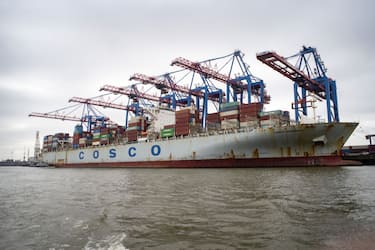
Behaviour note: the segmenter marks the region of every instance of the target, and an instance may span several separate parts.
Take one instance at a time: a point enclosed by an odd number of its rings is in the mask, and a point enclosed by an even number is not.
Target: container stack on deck
[[[110,136],[111,136],[109,132],[109,128],[107,127],[101,127],[100,130],[100,145],[105,145],[109,144]]]
[[[259,113],[262,109],[263,105],[260,103],[253,103],[249,104],[241,104],[239,109],[240,111],[240,116],[239,118],[240,122],[240,126],[241,128],[248,127],[258,127],[259,125],[259,120],[258,115]]]
[[[92,145],[94,146],[98,146],[100,145],[101,135],[101,130],[99,126],[97,127],[95,127],[93,131],[93,138]]]
[[[82,137],[83,133],[83,126],[81,125],[76,125],[74,129],[73,136],[73,145],[72,145],[74,149],[78,148],[79,146],[79,139]]]
[[[70,147],[70,142],[69,140],[70,138],[68,133],[57,133],[54,135],[50,135],[44,136],[43,141],[43,152],[49,152],[58,150],[64,148]]]
[[[160,132],[160,137],[163,138],[167,138],[174,137],[175,135],[175,126],[174,124],[172,125],[168,125],[164,126],[164,127]]]
[[[195,110],[191,108],[184,108],[186,109],[182,109],[175,112],[176,121],[175,126],[175,135],[178,136],[184,136],[189,134],[190,132],[190,126],[191,124],[195,124],[195,118],[196,120],[195,114]]]
[[[48,136],[44,136],[43,143],[43,152],[48,152],[52,150],[52,144],[53,136],[51,135],[46,135]]]
[[[143,116],[137,116],[133,118],[129,121],[129,124],[127,130],[135,130],[141,132],[147,131],[146,130],[147,126],[147,122]]]
[[[148,135],[147,134],[146,132],[147,128],[147,122],[144,116],[136,116],[129,121],[129,124],[127,129],[125,133],[125,137],[127,137],[128,142],[134,142],[138,141],[138,136]]]
[[[290,120],[289,111],[275,110],[274,111],[262,112],[259,113],[261,127],[268,127],[281,126],[288,125],[290,124]]]
[[[125,136],[127,137],[128,142],[136,142],[138,139],[138,131],[136,130],[128,130],[125,132]]]
[[[239,128],[239,103],[237,102],[232,102],[228,103],[225,103],[221,104],[220,109],[220,113],[221,129],[227,130],[228,129],[234,129]]]
[[[208,130],[219,130],[220,128],[220,115],[217,111],[216,113],[211,113],[207,115],[207,121],[206,125]]]

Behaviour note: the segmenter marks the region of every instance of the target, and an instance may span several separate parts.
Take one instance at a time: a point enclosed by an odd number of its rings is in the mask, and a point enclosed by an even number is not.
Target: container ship
[[[160,96],[146,94],[138,90],[135,83],[128,87],[104,86],[101,90],[127,96],[132,103],[124,105],[87,98],[71,98],[81,104],[115,108],[124,110],[126,114],[126,125],[117,125],[105,116],[87,115],[77,118],[54,112],[29,114],[33,116],[78,121],[72,136],[67,133],[60,133],[44,136],[41,158],[44,162],[57,167],[194,167],[265,167],[288,166],[330,166],[353,165],[355,161],[342,160],[341,149],[358,124],[354,122],[343,122],[339,121],[335,81],[325,75],[326,70],[315,48],[303,47],[296,56],[297,66],[275,52],[268,51],[257,54],[258,59],[294,82],[294,101],[291,105],[295,112],[295,119],[291,119],[288,111],[265,109],[270,100],[263,81],[251,74],[243,60],[243,53],[238,51],[226,56],[199,62],[193,62],[183,58],[176,58],[171,64],[179,66],[185,71],[192,72],[192,79],[199,75],[199,84],[188,87],[180,84],[169,74],[153,77],[135,73],[131,78],[141,84],[150,84],[160,91]],[[327,110],[327,121],[302,122],[307,113],[311,96],[325,103]],[[212,67],[213,61],[228,57],[229,73],[223,74],[219,69]],[[141,98],[153,101],[153,105],[142,105]],[[307,67],[308,58],[314,58],[313,67]],[[239,73],[233,74],[235,62],[239,65]],[[218,87],[218,83],[222,85],[223,89]]]

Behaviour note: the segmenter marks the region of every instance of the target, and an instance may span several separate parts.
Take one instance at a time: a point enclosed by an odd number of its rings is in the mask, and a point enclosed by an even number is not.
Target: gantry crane
[[[88,132],[90,132],[93,126],[100,122],[103,127],[107,123],[114,124],[108,117],[101,115],[97,115],[98,111],[96,110],[88,104],[83,105],[82,114],[80,118],[71,114],[75,112],[82,106],[81,102],[80,104],[77,104],[52,111],[44,113],[36,112],[29,113],[29,117],[36,117],[52,119],[56,119],[64,121],[71,121],[80,122],[82,126],[82,124],[86,124]]]
[[[190,105],[191,97],[192,96],[203,98],[205,94],[198,89],[192,89],[176,84],[172,79],[168,73],[161,76],[155,77],[145,75],[145,74],[136,73],[130,77],[130,80],[138,81],[144,84],[150,84],[154,85],[158,89],[160,89],[162,94],[167,94],[171,90],[174,92],[181,93],[187,95],[186,99],[176,100],[174,95],[168,95],[164,97],[161,97],[161,99],[168,99],[173,98],[177,105],[182,104]],[[210,101],[221,103],[223,100],[222,96],[218,95],[209,95],[208,97]],[[175,105],[173,108],[176,109]]]
[[[199,74],[205,83],[208,79],[212,79],[222,83],[225,83],[227,87],[226,92],[226,102],[230,102],[230,98],[232,95],[233,101],[238,101],[238,95],[242,104],[244,101],[243,96],[244,92],[248,92],[247,99],[248,103],[251,103],[251,95],[255,95],[259,97],[259,102],[264,103],[268,103],[270,99],[265,90],[265,85],[262,80],[259,79],[252,75],[249,70],[248,67],[243,60],[243,55],[240,50],[236,50],[235,52],[225,56],[217,58],[206,60],[202,62],[194,62],[184,58],[180,57],[177,58],[172,61],[171,65],[175,65],[192,71]],[[228,74],[224,74],[209,67],[203,64],[208,62],[212,62],[216,60],[225,58],[230,56],[230,68]],[[233,78],[232,73],[233,68],[235,61],[239,66],[242,74]]]
[[[257,59],[261,61],[270,67],[293,81],[294,81],[294,104],[292,107],[295,111],[295,118],[297,123],[299,122],[301,117],[300,113],[306,116],[307,114],[307,91],[321,99],[325,99],[326,101],[327,114],[328,122],[339,122],[338,102],[337,97],[336,84],[335,80],[333,80],[326,75],[327,70],[315,48],[303,46],[302,50],[297,54],[287,58],[282,57],[275,52],[268,51],[257,54]],[[294,66],[287,60],[298,57],[296,66]]]
[[[134,86],[130,88],[119,87],[111,85],[105,85],[99,89],[101,90],[99,91],[107,91],[116,94],[120,94],[125,95],[134,100],[139,99],[143,99],[160,103],[165,103],[172,104],[172,106],[185,106],[184,104],[180,103],[175,103],[169,98],[159,97],[155,95],[152,95],[141,92]]]
[[[148,111],[147,109],[140,106],[138,102],[126,105],[118,104],[111,102],[106,101],[98,100],[91,98],[72,97],[69,101],[70,102],[77,102],[79,103],[92,105],[99,106],[106,108],[111,108],[115,109],[124,110],[126,111],[125,122],[125,130],[128,126],[128,122],[129,112],[133,112],[136,116],[142,115],[146,113],[152,117],[154,117],[153,113]]]
[[[200,98],[204,99],[203,100],[202,119],[202,127],[205,127],[205,121],[207,114],[208,110],[208,106],[207,104],[208,100],[221,104],[224,100],[224,96],[221,90],[209,91],[207,84],[202,87],[197,87],[193,89],[184,87],[179,85],[174,82],[170,76],[170,73],[168,73],[158,77],[152,77],[142,74],[137,73],[130,77],[130,80],[136,80],[141,82],[144,84],[153,84],[156,88],[160,89],[162,93],[166,94],[170,89],[174,92],[168,95],[164,95],[163,99],[172,100],[173,104],[173,109],[175,109],[177,104],[191,106],[192,102],[191,96],[196,96],[196,109],[200,111]],[[188,96],[184,97],[185,98],[176,99],[176,93],[182,93]]]
[[[135,85],[126,88],[109,85],[103,86],[100,90],[104,90],[116,94],[126,95],[134,102],[130,105],[122,105],[111,102],[106,102],[92,98],[86,98],[74,97],[69,101],[74,102],[82,103],[89,107],[93,105],[104,107],[108,107],[127,111],[126,121],[127,123],[128,112],[131,111],[137,114],[143,110],[139,105],[139,100],[143,101],[146,100],[161,103],[166,103],[174,109],[178,106],[190,106],[194,101],[192,95],[196,98],[195,102],[197,110],[202,113],[202,126],[205,127],[205,122],[208,111],[208,101],[212,102],[216,108],[219,103],[219,110],[222,103],[233,101],[238,101],[238,97],[241,104],[245,102],[244,93],[247,92],[247,102],[252,103],[252,96],[256,97],[255,102],[268,103],[270,98],[265,89],[265,85],[262,80],[257,78],[250,73],[249,68],[243,60],[243,55],[239,50],[228,55],[195,63],[181,57],[173,60],[172,65],[177,65],[184,69],[154,77],[152,77],[142,74],[135,74],[129,79],[138,81],[144,84],[151,84],[161,91],[161,96],[150,95],[139,91]],[[90,130],[91,119],[89,114],[80,118],[67,114],[63,114],[55,111],[47,113],[33,113],[29,116],[35,116],[84,122],[88,122]],[[172,75],[184,71],[188,71],[188,74],[192,73],[190,87],[185,87],[179,84],[184,77],[178,81],[174,81]],[[207,63],[216,62],[221,59],[226,59],[231,58],[218,70],[211,69]],[[226,84],[226,94],[222,89],[215,86],[214,80]],[[231,65],[228,73],[222,73],[227,65]],[[235,72],[234,65],[239,65],[240,72]],[[201,76],[198,83],[194,78],[195,74]],[[201,110],[200,103],[203,98],[203,104]]]

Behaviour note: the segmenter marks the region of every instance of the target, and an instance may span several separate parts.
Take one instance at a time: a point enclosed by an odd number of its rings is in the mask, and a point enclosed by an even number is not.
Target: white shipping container
[[[280,121],[277,119],[272,119],[268,120],[261,120],[260,125],[261,123],[261,127],[273,127],[278,126],[280,125]]]
[[[86,138],[80,138],[79,140],[79,144],[86,144],[87,140]]]
[[[223,120],[221,123],[221,128],[224,129],[232,129],[237,128],[239,127],[239,123],[238,119],[230,119],[226,120]]]
[[[237,110],[229,110],[231,111],[220,112],[220,117],[222,117],[234,115],[238,115],[239,113],[239,111]]]
[[[258,124],[258,120],[252,120],[254,121],[250,121],[240,122],[240,126],[241,128],[250,127],[258,127],[259,123]]]
[[[156,117],[152,122],[152,126],[153,132],[157,132],[164,128],[164,126],[169,125],[175,124],[176,123],[175,116],[175,112],[170,110],[159,109]]]

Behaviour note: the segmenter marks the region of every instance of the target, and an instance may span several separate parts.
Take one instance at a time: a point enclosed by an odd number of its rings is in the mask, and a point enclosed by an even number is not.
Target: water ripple
[[[357,168],[281,168],[259,169],[46,169],[24,168],[0,168],[0,201],[0,249],[362,249],[374,244],[375,222],[375,201],[373,180],[375,176],[375,168],[365,167]]]

